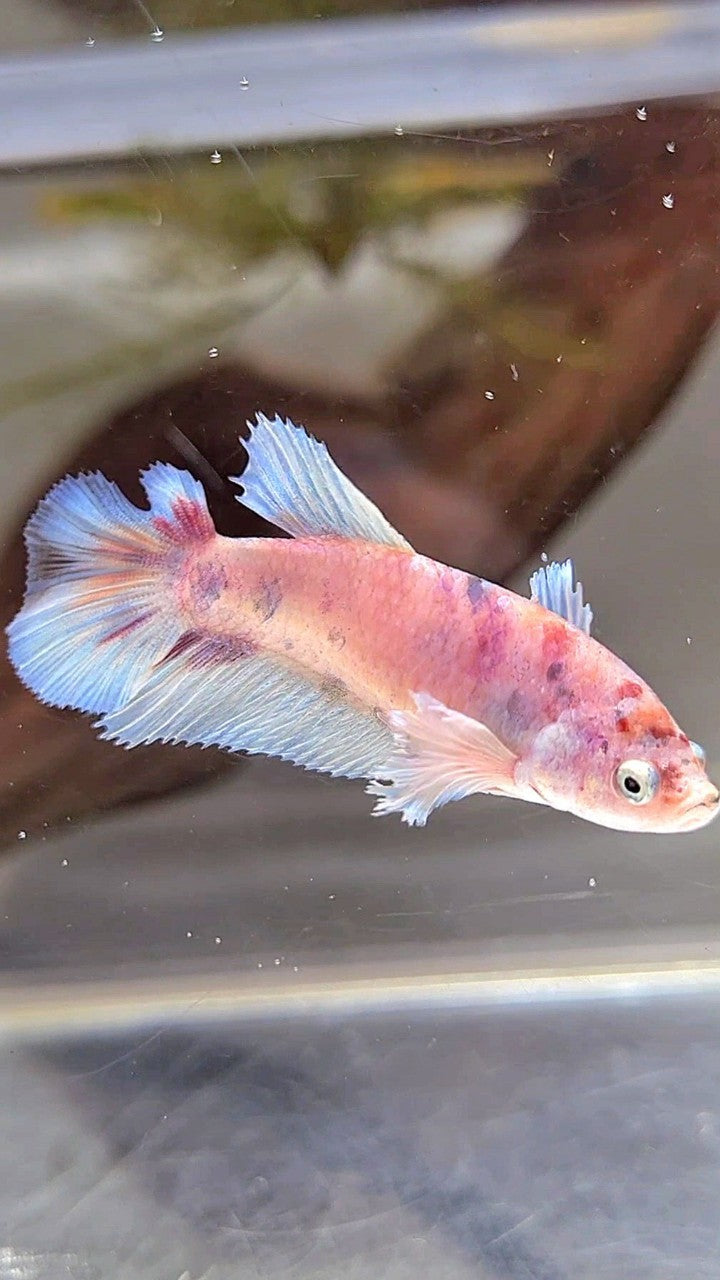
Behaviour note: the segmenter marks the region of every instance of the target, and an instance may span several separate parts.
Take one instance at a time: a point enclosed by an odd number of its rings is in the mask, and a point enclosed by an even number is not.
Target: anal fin
[[[392,732],[335,683],[308,680],[300,669],[277,657],[257,653],[239,638],[187,633],[178,640],[129,703],[98,721],[100,735],[127,747],[158,741],[203,745],[279,757],[310,769],[348,777],[371,777],[392,746]]]
[[[520,797],[521,792],[513,780],[517,758],[485,725],[449,708],[428,695],[414,694],[415,710],[391,713],[390,723],[395,735],[395,749],[366,789],[369,793],[380,797],[373,812],[376,816],[398,811],[409,825],[424,826],[432,809],[477,792]]]

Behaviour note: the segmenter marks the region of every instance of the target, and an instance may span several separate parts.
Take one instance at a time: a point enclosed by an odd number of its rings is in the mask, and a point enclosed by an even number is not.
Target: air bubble
[[[676,150],[676,144],[674,140],[670,140],[665,144],[665,148],[668,153],[674,154]]]
[[[17,838],[20,840],[24,840],[27,836],[27,832],[24,830],[20,830],[17,834]]]
[[[484,393],[485,398],[490,401],[495,400],[495,393],[490,390],[486,390]]]
[[[243,76],[240,81],[240,88],[243,90],[247,90],[249,87],[249,81],[247,77]]]
[[[219,349],[214,346],[208,349],[208,354],[209,358],[214,359],[219,356]]]
[[[639,106],[636,110],[636,116],[639,121],[643,122],[647,120],[648,116],[647,106]]]
[[[588,887],[592,889],[596,887],[597,883],[596,878],[591,876],[588,880]]]
[[[663,206],[667,209],[672,209],[674,206],[674,196],[672,193],[668,193],[662,196],[662,202]]]
[[[222,161],[222,157],[220,152],[216,149],[210,154],[210,162],[213,164],[220,164]]]
[[[85,42],[86,47],[90,48],[94,47],[96,42],[93,37],[88,37]]]
[[[163,42],[165,34],[163,30],[158,27],[156,27],[151,33],[150,37],[153,42],[158,43]]]
[[[394,131],[397,136],[404,136],[404,130],[401,125],[396,125]]]

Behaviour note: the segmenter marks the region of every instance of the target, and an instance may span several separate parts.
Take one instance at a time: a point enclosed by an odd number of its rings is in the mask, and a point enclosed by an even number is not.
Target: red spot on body
[[[618,688],[617,696],[619,701],[629,698],[637,699],[641,697],[643,692],[642,686],[638,683],[634,681],[626,681]]]
[[[130,633],[143,624],[152,616],[152,611],[148,611],[127,622],[101,638],[99,644],[104,645],[112,642]]]
[[[676,736],[675,730],[671,723],[664,724],[657,722],[647,725],[647,731],[658,741],[663,741]]]
[[[190,543],[206,542],[216,535],[211,517],[203,504],[184,497],[178,497],[171,503],[172,519],[165,517],[155,517],[152,522],[155,528],[172,542],[182,545]]]
[[[561,662],[566,655],[571,643],[571,638],[568,626],[559,620],[544,622],[542,626],[542,650],[543,660],[548,667]]]
[[[621,716],[617,721],[617,730],[623,733],[629,732],[630,728],[630,723],[627,717]]]
[[[663,790],[678,793],[683,790],[682,783],[682,769],[676,764],[670,763],[661,770]]]

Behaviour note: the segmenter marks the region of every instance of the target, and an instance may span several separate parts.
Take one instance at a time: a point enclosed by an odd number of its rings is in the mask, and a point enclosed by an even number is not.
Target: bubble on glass
[[[668,140],[665,145],[665,148],[668,153],[674,154],[676,150],[676,142],[673,140]]]
[[[219,349],[213,346],[208,349],[208,354],[209,358],[214,359],[219,356]]]
[[[20,830],[17,834],[17,838],[20,840],[24,840],[27,836],[27,832],[24,830]]]
[[[673,193],[668,193],[662,196],[662,202],[663,206],[667,209],[672,209],[674,206],[675,198]]]
[[[69,866],[69,861],[67,858],[63,858],[60,863],[61,867],[65,868]]]
[[[247,90],[249,87],[249,81],[247,77],[243,76],[240,81],[240,86],[241,90]]]
[[[222,161],[222,155],[216,148],[210,155],[210,162],[213,164],[220,164]]]
[[[510,368],[512,379],[517,382],[519,379],[519,373],[517,367],[514,363],[510,363]]]
[[[541,562],[546,564],[548,561],[548,554],[544,551],[542,551],[540,555]]]
[[[157,27],[151,32],[150,36],[151,40],[156,43],[163,42],[165,33],[161,28]]]
[[[592,876],[588,878],[588,887],[593,890],[597,884],[596,878]]]
[[[491,401],[495,399],[495,393],[490,390],[485,390],[484,395],[487,400]]]
[[[394,131],[397,136],[404,136],[404,128],[400,125],[396,125]]]
[[[85,41],[86,47],[90,48],[94,47],[96,42],[94,38],[89,36]]]
[[[215,936],[214,941],[215,945],[221,945],[223,939],[219,936]]]
[[[647,106],[640,106],[636,108],[636,116],[639,121],[643,122],[647,120],[648,116]]]

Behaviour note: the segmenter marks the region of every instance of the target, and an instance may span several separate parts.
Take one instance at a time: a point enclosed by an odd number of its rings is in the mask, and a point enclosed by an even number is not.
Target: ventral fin
[[[370,777],[392,748],[392,732],[358,704],[338,682],[312,682],[278,658],[255,653],[252,644],[236,638],[187,632],[177,640],[130,702],[98,721],[101,735],[127,747],[158,741],[203,745],[278,757],[337,776]]]
[[[256,424],[248,423],[251,434],[249,440],[242,441],[250,460],[241,477],[231,477],[232,482],[242,485],[244,491],[238,501],[286,532],[296,536],[329,536],[355,538],[412,551],[409,544],[390,524],[378,509],[340,470],[329,455],[326,447],[289,420],[257,414]]]
[[[379,798],[374,810],[376,816],[398,811],[409,825],[423,826],[433,809],[476,792],[509,796],[520,795],[513,776],[517,757],[483,724],[453,710],[426,694],[413,694],[415,710],[390,713],[390,723],[395,735],[395,750],[366,790]]]
[[[590,636],[593,617],[592,607],[583,601],[583,588],[581,582],[574,583],[574,568],[572,560],[568,559],[562,564],[554,562],[537,570],[530,578],[531,599],[558,615]]]

